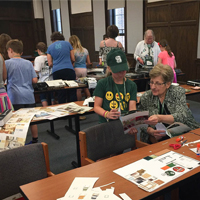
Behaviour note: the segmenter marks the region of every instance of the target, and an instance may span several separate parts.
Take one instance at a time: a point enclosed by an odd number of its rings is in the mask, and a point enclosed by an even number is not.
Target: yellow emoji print
[[[115,94],[115,99],[118,101],[120,101],[120,98],[118,93]],[[120,92],[121,99],[123,100],[123,94]]]
[[[125,101],[127,101],[127,103],[130,99],[130,93],[127,93],[125,96]]]
[[[127,103],[123,101],[122,104],[120,101],[120,106],[121,110],[123,110],[127,108]],[[123,102],[123,107],[122,105]]]
[[[113,98],[113,93],[110,91],[108,91],[105,96],[108,101],[111,101]]]
[[[110,104],[110,108],[113,109],[117,109],[118,107],[118,102],[116,101],[111,101]]]

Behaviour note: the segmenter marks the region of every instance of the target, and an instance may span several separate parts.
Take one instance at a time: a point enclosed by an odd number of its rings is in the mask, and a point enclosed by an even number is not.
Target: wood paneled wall
[[[29,1],[1,1],[0,8],[0,34],[5,33],[11,36],[11,38],[20,40],[23,42],[24,48],[23,55],[33,55],[37,42],[46,42],[45,30],[44,25],[44,20],[42,19],[34,19],[33,14],[33,5],[31,0]]]
[[[145,29],[152,29],[154,32],[156,37],[156,41],[159,41],[161,39],[167,39],[171,48],[175,55],[177,63],[177,67],[181,69],[186,75],[178,78],[179,81],[184,81],[197,79],[197,65],[194,63],[197,58],[197,47],[198,35],[199,13],[199,8],[200,4],[199,1],[182,1],[163,1],[155,3],[146,3],[145,18]]]
[[[84,13],[78,14],[71,14],[71,5],[69,0],[69,11],[70,25],[71,35],[77,35],[79,38],[83,47],[84,47],[88,50],[90,57],[91,62],[97,61],[96,60],[95,52],[94,39],[94,30],[93,13],[91,12]],[[67,41],[67,38],[66,39]]]

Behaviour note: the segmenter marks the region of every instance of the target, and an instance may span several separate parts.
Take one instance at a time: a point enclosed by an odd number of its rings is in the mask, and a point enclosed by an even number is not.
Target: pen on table
[[[182,142],[181,145],[181,146],[185,143],[186,143],[187,140],[186,140]]]

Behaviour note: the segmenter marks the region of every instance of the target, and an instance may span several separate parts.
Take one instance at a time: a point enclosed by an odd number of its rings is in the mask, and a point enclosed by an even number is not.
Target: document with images
[[[22,146],[24,146],[28,130],[30,123],[34,115],[34,113],[27,113],[28,110],[20,109],[12,115],[12,116],[7,122],[4,126],[0,127],[0,151],[2,151],[15,148]]]
[[[199,160],[196,160],[187,156],[186,156],[167,149],[161,151],[145,157],[144,158],[137,161],[115,170],[113,172],[119,175],[135,184],[142,189],[146,191],[151,192],[177,178],[181,176],[195,168],[199,166]]]
[[[148,125],[146,123],[145,125],[145,120],[147,120],[149,116],[149,111],[144,111],[140,112],[137,112],[123,116],[120,119],[123,125],[124,129],[124,133],[127,134],[131,128],[134,128],[139,129],[140,127],[144,127]]]

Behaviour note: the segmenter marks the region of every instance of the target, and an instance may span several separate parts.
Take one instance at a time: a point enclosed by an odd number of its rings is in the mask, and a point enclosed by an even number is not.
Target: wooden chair
[[[127,134],[124,134],[123,126],[119,120],[115,120],[117,121],[112,121],[108,123],[104,123],[96,125],[79,132],[80,149],[81,159],[81,166],[82,166],[93,163],[98,160],[110,157],[110,155],[115,155],[121,153],[125,150],[131,148],[131,149],[135,149],[137,144],[140,147],[148,145],[148,144],[142,142],[137,140],[135,140],[136,136]]]
[[[0,199],[3,199],[19,193],[19,186],[38,180],[54,175],[50,170],[49,162],[48,145],[45,143],[36,143],[38,144],[33,144],[1,152],[0,153],[0,161],[1,159],[0,166]]]

